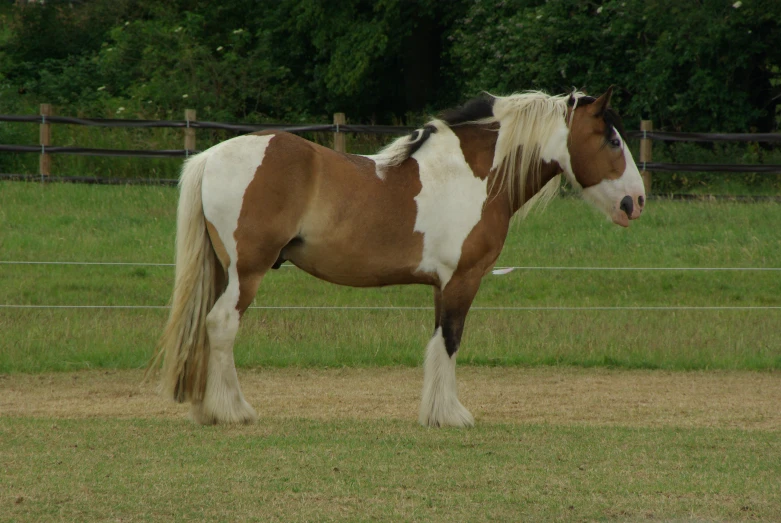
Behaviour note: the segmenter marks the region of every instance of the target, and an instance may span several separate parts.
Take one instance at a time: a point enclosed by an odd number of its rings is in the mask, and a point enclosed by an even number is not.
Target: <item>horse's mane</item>
[[[492,168],[496,173],[491,186],[505,189],[514,204],[524,201],[528,176],[540,177],[540,158],[542,146],[550,141],[566,121],[568,104],[588,105],[596,100],[576,91],[570,94],[553,96],[537,91],[529,91],[504,97],[485,94],[469,101],[461,107],[444,111],[439,118],[431,121],[422,128],[391,143],[375,156],[375,160],[385,168],[399,164],[411,156],[442,126],[479,125],[489,128],[498,124],[498,133]],[[558,193],[561,178],[557,176],[547,184],[523,206],[522,214],[526,213],[537,203],[545,204]],[[619,119],[613,111],[606,111],[607,133],[611,133],[614,126],[623,134]]]

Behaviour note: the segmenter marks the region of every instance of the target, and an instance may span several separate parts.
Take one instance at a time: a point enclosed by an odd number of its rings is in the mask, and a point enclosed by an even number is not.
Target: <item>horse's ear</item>
[[[597,98],[593,104],[591,104],[591,108],[594,116],[602,116],[604,112],[609,106],[609,105],[613,90],[613,86],[611,85],[604,94]]]

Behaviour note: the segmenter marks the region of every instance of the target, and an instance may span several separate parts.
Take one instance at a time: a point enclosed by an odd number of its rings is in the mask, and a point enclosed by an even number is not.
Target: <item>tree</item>
[[[641,118],[650,118],[663,128],[696,131],[769,131],[775,127],[776,108],[781,90],[774,82],[778,77],[777,67],[781,61],[781,3],[771,0],[728,3],[718,0],[679,2],[675,0],[611,0],[600,4],[568,0],[546,2],[477,0],[455,30],[453,53],[465,72],[463,89],[475,92],[480,89],[507,91],[530,88],[561,92],[575,86],[599,93],[611,84],[618,85],[616,100],[633,128]]]

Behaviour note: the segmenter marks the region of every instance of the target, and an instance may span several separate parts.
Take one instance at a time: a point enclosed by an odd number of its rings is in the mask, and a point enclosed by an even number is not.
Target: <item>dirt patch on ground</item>
[[[460,397],[479,422],[576,424],[651,427],[706,427],[781,430],[781,373],[626,371],[548,368],[530,369],[462,367],[458,371]],[[247,399],[262,417],[328,419],[389,419],[416,420],[423,370],[406,368],[338,369],[257,369],[238,372]],[[142,371],[87,371],[38,375],[0,375],[0,415],[57,418],[183,418],[189,408],[165,401],[156,395],[153,384],[141,385]]]

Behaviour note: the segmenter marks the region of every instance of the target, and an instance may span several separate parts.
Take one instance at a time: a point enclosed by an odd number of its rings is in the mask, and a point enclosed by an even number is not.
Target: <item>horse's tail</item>
[[[210,349],[205,319],[217,299],[223,275],[207,232],[202,203],[202,181],[208,153],[203,153],[186,160],[179,183],[180,193],[177,215],[175,283],[168,323],[158,344],[157,351],[150,368],[155,369],[163,359],[161,394],[178,402],[202,402],[205,393]]]

